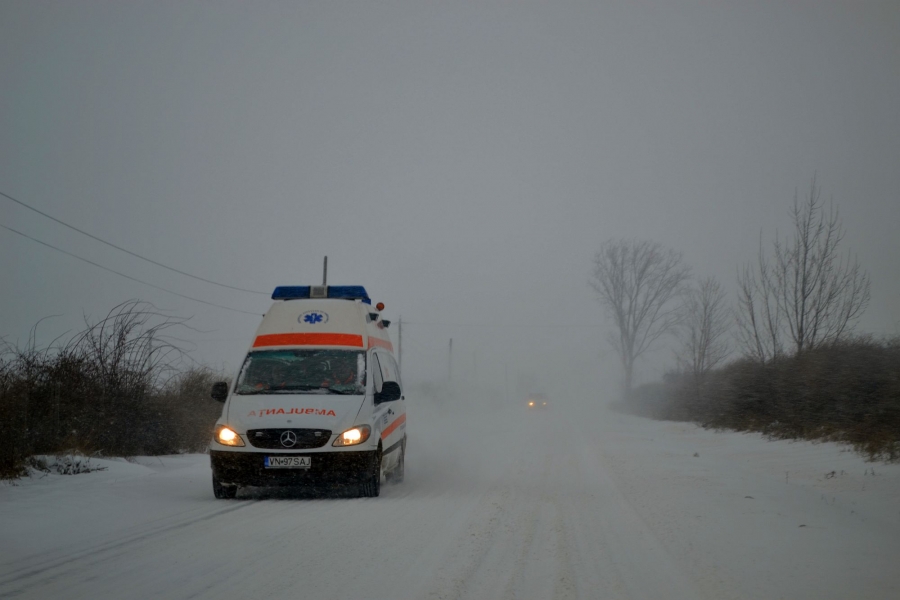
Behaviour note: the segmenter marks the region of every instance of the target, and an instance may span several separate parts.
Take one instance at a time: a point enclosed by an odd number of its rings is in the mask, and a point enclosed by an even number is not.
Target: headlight
[[[335,446],[351,446],[364,443],[369,437],[372,429],[367,425],[360,425],[345,431],[339,435],[332,445]]]
[[[245,445],[240,435],[235,432],[226,426],[222,425],[218,425],[216,428],[214,438],[220,445],[242,447]]]

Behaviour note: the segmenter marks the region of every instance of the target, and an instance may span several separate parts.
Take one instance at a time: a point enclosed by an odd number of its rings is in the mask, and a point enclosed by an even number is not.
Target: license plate
[[[283,457],[275,456],[265,456],[265,468],[288,468],[309,469],[311,465],[311,456],[287,456]]]

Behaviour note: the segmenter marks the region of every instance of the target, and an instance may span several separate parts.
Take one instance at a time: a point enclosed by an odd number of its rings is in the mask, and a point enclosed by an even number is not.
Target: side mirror
[[[382,392],[376,392],[374,396],[375,404],[397,400],[401,398],[401,388],[397,382],[384,382],[382,388]]]
[[[216,400],[224,403],[227,398],[229,390],[228,382],[217,382],[213,384],[211,392],[211,397]]]

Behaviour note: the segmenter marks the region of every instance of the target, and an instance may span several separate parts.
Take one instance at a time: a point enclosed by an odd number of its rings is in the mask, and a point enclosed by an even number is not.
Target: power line
[[[206,301],[181,294],[167,289],[141,280],[96,263],[32,237],[16,230],[0,224],[2,228],[45,246],[87,263],[131,280],[169,293],[183,298],[204,304],[235,312],[260,316],[258,313],[233,308]]]
[[[463,323],[458,323],[427,321],[403,321],[404,324],[415,326],[452,327],[502,328],[516,328],[522,326],[512,323],[479,323],[475,322]],[[530,330],[533,329],[596,329],[604,327],[598,324],[574,324],[570,323],[550,324],[537,324],[529,322],[526,327]]]
[[[1,191],[0,195],[28,209],[54,221],[64,226],[102,243],[140,259],[150,263],[180,274],[189,277],[211,284],[226,288],[255,294],[268,295],[267,293],[224,284],[188,273],[145,257],[114,244],[62,221],[25,203]]]

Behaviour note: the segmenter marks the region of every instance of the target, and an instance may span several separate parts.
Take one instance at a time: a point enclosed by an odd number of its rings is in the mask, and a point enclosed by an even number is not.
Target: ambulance
[[[237,377],[230,386],[224,382],[213,384],[212,397],[224,403],[222,414],[216,424],[209,450],[211,461],[213,490],[216,498],[234,498],[240,486],[302,486],[347,488],[361,496],[379,496],[382,477],[388,483],[399,483],[404,477],[406,438],[406,404],[399,369],[387,331],[390,322],[381,318],[382,303],[374,307],[363,286],[287,286],[276,288],[271,298],[275,301],[263,319]]]

